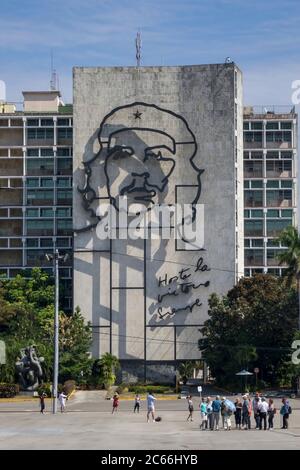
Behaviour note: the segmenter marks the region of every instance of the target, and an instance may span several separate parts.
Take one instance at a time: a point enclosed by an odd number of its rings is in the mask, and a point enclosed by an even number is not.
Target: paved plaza
[[[47,412],[44,416],[39,413],[38,400],[4,403],[0,401],[0,449],[90,449],[101,450],[130,449],[177,450],[250,449],[300,449],[300,400],[290,400],[294,412],[290,417],[290,428],[286,430],[280,430],[280,416],[276,414],[274,431],[261,431],[253,429],[249,431],[240,431],[233,429],[229,431],[221,430],[217,432],[199,430],[200,419],[199,412],[195,412],[194,422],[186,422],[187,414],[187,404],[185,400],[158,400],[156,414],[162,416],[162,422],[146,423],[146,405],[143,401],[140,414],[133,414],[133,400],[121,400],[119,410],[115,415],[111,415],[111,402],[104,399],[104,395],[99,392],[77,392],[75,396],[67,402],[67,410],[65,414],[52,415],[50,400],[46,405]],[[197,410],[199,400],[194,398],[194,405]],[[276,400],[277,410],[280,405],[280,401]]]

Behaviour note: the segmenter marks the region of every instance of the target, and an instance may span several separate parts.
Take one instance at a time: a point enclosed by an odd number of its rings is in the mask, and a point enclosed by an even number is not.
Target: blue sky
[[[21,91],[25,89],[48,89],[50,78],[50,58],[52,49],[64,100],[69,103],[72,99],[72,66],[110,66],[135,64],[135,52],[134,41],[137,30],[142,30],[142,65],[176,65],[210,63],[222,63],[228,55],[237,63],[244,73],[244,102],[255,104],[289,104],[291,100],[291,82],[300,78],[300,0],[115,0],[1,0],[0,9],[0,79],[6,82],[8,101],[22,101]]]

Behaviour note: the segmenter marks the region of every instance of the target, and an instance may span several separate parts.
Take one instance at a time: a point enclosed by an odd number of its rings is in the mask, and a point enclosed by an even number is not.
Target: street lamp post
[[[68,259],[68,254],[60,255],[58,249],[56,248],[53,254],[47,254],[46,257],[48,261],[54,261],[55,290],[55,303],[54,326],[54,352],[53,375],[52,400],[52,411],[55,415],[57,411],[57,401],[58,381],[59,359],[59,261],[61,258],[64,262]]]

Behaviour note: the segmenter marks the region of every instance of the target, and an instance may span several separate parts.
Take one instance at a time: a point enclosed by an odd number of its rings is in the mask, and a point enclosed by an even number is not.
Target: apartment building
[[[289,225],[297,225],[297,116],[294,109],[287,109],[287,107],[245,107],[244,112],[244,217],[245,275],[250,276],[256,273],[269,273],[281,276],[285,267],[279,266],[277,255],[285,248],[275,241],[281,231]]]
[[[0,274],[7,278],[12,278],[18,273],[25,270],[30,276],[30,268],[38,266],[51,273],[53,269],[52,262],[46,260],[46,254],[54,251],[55,247],[66,252],[72,251],[72,105],[63,105],[59,91],[47,91],[43,92],[23,92],[24,102],[23,111],[17,111],[15,105],[2,103],[0,107]],[[60,278],[63,289],[63,307],[67,310],[72,309],[72,256],[68,261],[60,266]]]

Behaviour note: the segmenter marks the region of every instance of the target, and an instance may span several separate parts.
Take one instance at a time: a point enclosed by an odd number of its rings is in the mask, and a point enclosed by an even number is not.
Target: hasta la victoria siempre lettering
[[[101,462],[100,460],[101,465],[125,465],[130,468],[132,468],[134,464],[136,457],[124,456],[113,456],[110,454],[107,455],[109,456],[105,456],[101,457]]]

